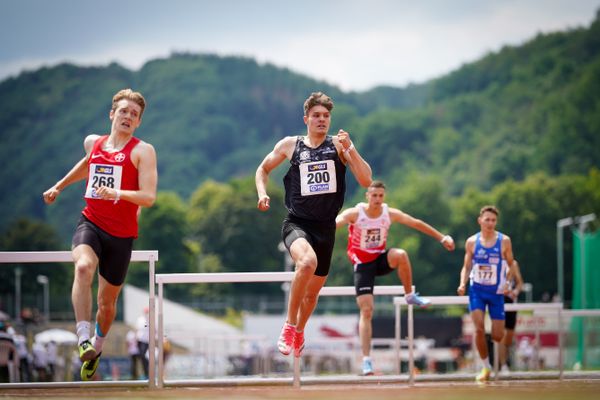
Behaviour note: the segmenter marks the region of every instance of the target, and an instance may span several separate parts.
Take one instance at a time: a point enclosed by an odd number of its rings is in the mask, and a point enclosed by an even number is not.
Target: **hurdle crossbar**
[[[150,334],[149,343],[150,350],[149,355],[148,386],[153,389],[156,385],[155,376],[155,317],[155,301],[154,290],[155,264],[159,259],[157,250],[132,251],[130,262],[149,262],[149,330]],[[41,251],[39,252],[0,252],[0,264],[44,263],[69,262],[73,262],[72,251]],[[145,383],[145,381],[124,381],[124,383],[118,383],[107,381],[100,382],[53,382],[54,386],[69,387],[84,385],[96,385],[113,386],[117,385],[134,386]],[[14,383],[20,387],[49,387],[41,383]]]
[[[164,335],[163,292],[165,284],[198,283],[233,283],[266,282],[290,282],[294,276],[294,272],[232,272],[230,273],[188,273],[166,274],[156,274],[156,282],[158,286],[158,382],[157,384],[159,388],[164,387],[164,361],[163,363],[164,348],[163,343]],[[150,353],[154,352],[151,348]]]
[[[71,251],[43,251],[39,252],[0,252],[0,263],[43,263],[66,262],[73,262],[72,253]],[[149,251],[133,251],[130,262],[149,262],[152,256],[154,261],[158,261],[158,250],[151,250]]]
[[[325,286],[320,290],[319,295],[322,296],[351,296],[356,295],[356,290],[354,286]],[[404,295],[405,293],[403,286],[391,285],[383,285],[379,286],[374,286],[373,295]]]
[[[324,286],[319,293],[320,296],[349,296],[356,295],[356,288],[353,286]],[[399,285],[382,285],[373,287],[373,295],[404,295],[405,293],[404,287]],[[399,359],[400,345],[400,341],[398,337],[394,342],[395,351]],[[395,369],[396,374],[400,374],[400,364],[396,362]],[[398,317],[396,320],[396,329],[400,331],[400,321]],[[415,287],[413,284],[412,288],[412,292],[415,292]]]

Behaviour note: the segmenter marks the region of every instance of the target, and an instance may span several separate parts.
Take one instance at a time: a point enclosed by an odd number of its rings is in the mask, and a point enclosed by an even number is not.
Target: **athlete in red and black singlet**
[[[355,206],[358,211],[358,216],[355,222],[349,225],[349,231],[347,249],[347,254],[352,264],[356,267],[357,264],[362,264],[371,262],[378,258],[381,254],[386,252],[387,238],[391,223],[388,204],[382,203],[382,211],[380,215],[374,218],[370,218],[366,213],[367,203],[359,203]]]
[[[133,136],[126,144],[121,151],[109,152],[102,150],[102,146],[109,136],[105,135],[97,139],[94,144],[88,160],[88,177],[85,194],[86,206],[83,210],[83,215],[100,228],[111,235],[123,238],[138,238],[138,224],[137,215],[139,206],[133,203],[121,200],[116,203],[112,200],[99,199],[95,194],[95,188],[99,186],[107,186],[115,189],[126,190],[139,190],[138,171],[131,160],[131,151],[141,140]]]
[[[290,167],[284,178],[285,194],[285,204],[290,216],[310,221],[335,224],[335,219],[343,205],[346,186],[345,179],[346,167],[340,159],[331,135],[327,136],[321,145],[316,148],[311,148],[305,145],[303,137],[299,135],[290,163]]]

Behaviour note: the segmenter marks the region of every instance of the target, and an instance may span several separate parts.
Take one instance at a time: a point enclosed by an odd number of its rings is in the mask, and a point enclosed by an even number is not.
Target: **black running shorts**
[[[79,221],[72,239],[72,248],[82,244],[88,245],[93,249],[99,260],[99,274],[112,285],[119,286],[123,284],[127,273],[133,247],[134,238],[123,238],[112,236],[100,228],[82,215]]]
[[[354,281],[357,297],[366,294],[373,294],[373,290],[375,283],[375,277],[385,275],[394,270],[389,265],[387,257],[389,249],[384,252],[380,254],[376,259],[370,262],[356,265],[354,273]]]
[[[506,312],[505,313],[505,329],[507,329],[514,330],[516,326],[517,316],[517,312],[515,311],[508,311]],[[514,302],[511,297],[505,296],[504,295],[504,300],[505,304],[514,303]]]
[[[317,276],[327,276],[329,272],[333,250],[335,242],[335,232],[336,230],[335,221],[325,223],[306,220],[289,215],[283,220],[282,231],[282,238],[285,245],[288,250],[294,241],[299,238],[303,238],[307,240],[317,255],[317,267],[314,274]]]

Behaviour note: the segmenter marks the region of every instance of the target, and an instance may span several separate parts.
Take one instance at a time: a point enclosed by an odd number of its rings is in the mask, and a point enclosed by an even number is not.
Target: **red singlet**
[[[97,139],[93,146],[88,162],[88,176],[85,195],[86,206],[83,210],[83,215],[103,230],[111,235],[122,238],[131,237],[138,238],[138,205],[127,201],[121,200],[116,203],[112,200],[99,199],[96,195],[95,187],[104,186],[122,190],[139,190],[138,171],[131,161],[131,151],[141,140],[133,136],[120,152],[107,152],[102,150],[102,146],[109,136],[105,135]]]
[[[347,253],[350,260],[354,265],[365,263],[375,260],[378,256],[386,250],[386,242],[389,229],[391,223],[387,204],[382,204],[382,212],[380,216],[375,218],[369,218],[365,212],[366,203],[357,203],[358,215],[356,222],[349,225],[349,236],[348,240]]]

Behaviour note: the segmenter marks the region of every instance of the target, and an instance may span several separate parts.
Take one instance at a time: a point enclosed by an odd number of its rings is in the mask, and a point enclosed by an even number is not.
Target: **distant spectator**
[[[25,336],[21,334],[15,334],[13,337],[17,351],[20,361],[20,382],[28,382],[32,381],[31,366],[31,355],[27,347],[27,342]]]
[[[42,343],[35,341],[32,348],[33,358],[33,369],[37,376],[37,382],[44,382],[48,381],[48,354],[46,349]]]
[[[14,346],[14,340],[12,335],[7,332],[7,327],[4,321],[0,321],[0,341],[8,346],[12,346],[13,350],[7,349],[4,350],[4,354],[0,354],[0,382],[7,383],[11,381],[10,379],[9,362],[15,361],[17,357],[16,349]]]
[[[148,307],[144,307],[143,314],[138,317],[136,324],[136,334],[140,358],[142,362],[144,377],[148,377],[148,358],[146,354],[148,350],[149,344],[149,311]]]
[[[529,370],[531,368],[534,354],[535,350],[533,345],[529,337],[523,337],[519,343],[517,350],[518,356],[520,360],[523,364],[525,370]]]
[[[509,364],[510,364],[509,359],[510,349],[512,345],[517,319],[517,311],[505,311],[505,330],[500,347],[499,361],[500,359],[501,373],[506,376],[510,373]],[[521,275],[519,263],[514,259],[511,269],[512,271],[510,280],[508,280],[509,286],[509,291],[504,296],[505,305],[507,304],[516,303],[523,286],[523,279]]]
[[[135,380],[138,379],[137,366],[138,362],[141,362],[140,354],[138,346],[138,342],[136,337],[136,333],[132,330],[129,330],[126,335],[126,339],[127,349],[130,360],[130,371],[131,379]]]
[[[58,347],[55,341],[50,341],[46,346],[48,365],[49,381],[55,381],[58,359]]]

